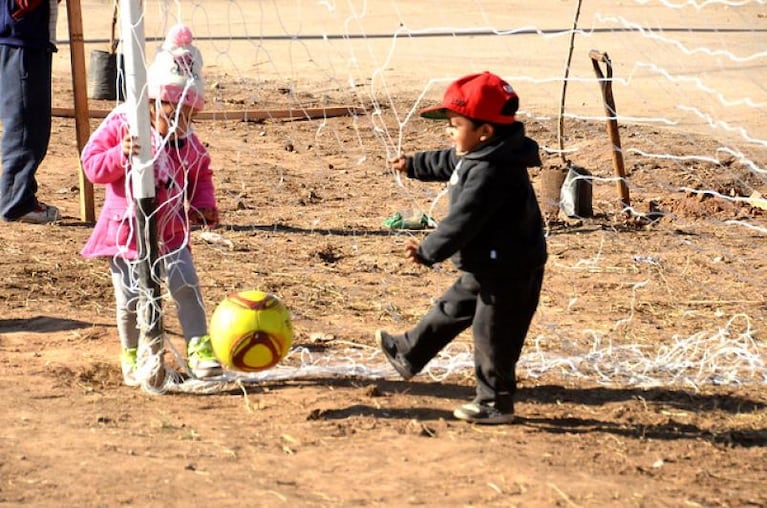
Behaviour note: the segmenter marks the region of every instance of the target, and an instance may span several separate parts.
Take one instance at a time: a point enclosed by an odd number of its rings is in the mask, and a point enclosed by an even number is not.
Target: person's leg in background
[[[49,50],[19,48],[2,45],[0,51],[0,121],[4,127],[0,144],[2,151],[2,173],[0,177],[0,216],[3,220],[36,223],[47,223],[60,219],[58,209],[38,201],[36,195],[38,187],[35,175],[47,152],[51,131],[51,75],[52,55]]]

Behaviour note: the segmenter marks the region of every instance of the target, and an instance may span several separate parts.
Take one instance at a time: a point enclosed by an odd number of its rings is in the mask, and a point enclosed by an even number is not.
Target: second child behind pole
[[[150,115],[153,168],[155,180],[158,245],[163,262],[162,266],[169,291],[176,305],[179,320],[187,347],[187,359],[191,372],[198,377],[208,377],[220,374],[222,369],[213,352],[208,335],[206,316],[196,271],[189,246],[191,225],[198,224],[213,226],[219,221],[209,153],[193,131],[191,118],[204,104],[204,83],[202,79],[202,56],[192,44],[192,32],[184,25],[175,25],[171,30],[148,70],[147,81]],[[125,385],[140,385],[136,362],[139,333],[137,318],[138,289],[136,212],[131,187],[131,157],[139,152],[137,140],[131,137],[124,103],[112,111],[91,136],[82,153],[83,170],[91,182],[106,186],[104,205],[94,230],[81,254],[88,258],[107,258],[114,288],[118,329],[122,350],[120,358]]]
[[[450,258],[462,274],[413,328],[398,336],[378,329],[376,337],[387,359],[403,378],[409,379],[422,370],[431,359],[460,333],[471,326],[473,335],[476,394],[473,400],[453,411],[455,418],[481,424],[511,423],[514,418],[514,397],[516,390],[516,368],[530,324],[538,305],[547,255],[543,220],[527,168],[541,165],[537,143],[526,136],[523,124],[514,118],[520,101],[510,84],[490,72],[464,76],[449,86],[441,103],[419,113],[425,118],[448,120],[447,132],[454,145],[451,149],[418,152],[411,156],[402,156],[392,161],[392,168],[418,181],[448,181],[450,208],[448,214],[420,244],[411,238],[405,245],[405,257],[414,263],[430,266]]]

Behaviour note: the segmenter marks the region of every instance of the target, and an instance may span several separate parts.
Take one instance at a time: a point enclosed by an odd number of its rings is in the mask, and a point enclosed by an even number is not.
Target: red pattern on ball
[[[230,294],[228,298],[245,307],[254,310],[262,310],[274,306],[277,301],[276,297],[268,293],[263,299],[256,301],[245,298],[238,294]]]
[[[250,372],[264,370],[274,366],[281,360],[281,353],[278,349],[273,338],[269,334],[258,331],[242,338],[237,344],[236,351],[233,351],[232,359],[232,363],[234,367],[240,370]],[[253,347],[258,345],[265,346],[271,352],[271,362],[265,365],[256,367],[247,365],[244,361],[247,352]]]

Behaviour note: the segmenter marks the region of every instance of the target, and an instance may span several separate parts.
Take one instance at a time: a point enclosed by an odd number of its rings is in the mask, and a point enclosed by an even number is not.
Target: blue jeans
[[[37,185],[35,174],[47,151],[51,133],[51,89],[52,55],[51,50],[23,48],[0,45],[0,119],[3,129],[1,145],[2,155],[2,173],[0,177],[0,217],[6,221],[11,221],[33,210],[38,204],[36,197]]]

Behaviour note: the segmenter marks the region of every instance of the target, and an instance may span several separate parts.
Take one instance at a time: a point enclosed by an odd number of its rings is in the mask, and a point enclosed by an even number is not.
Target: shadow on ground
[[[29,318],[0,319],[0,333],[14,333],[25,332],[40,333],[55,332],[94,327],[94,323],[76,320],[46,316],[37,316]]]

